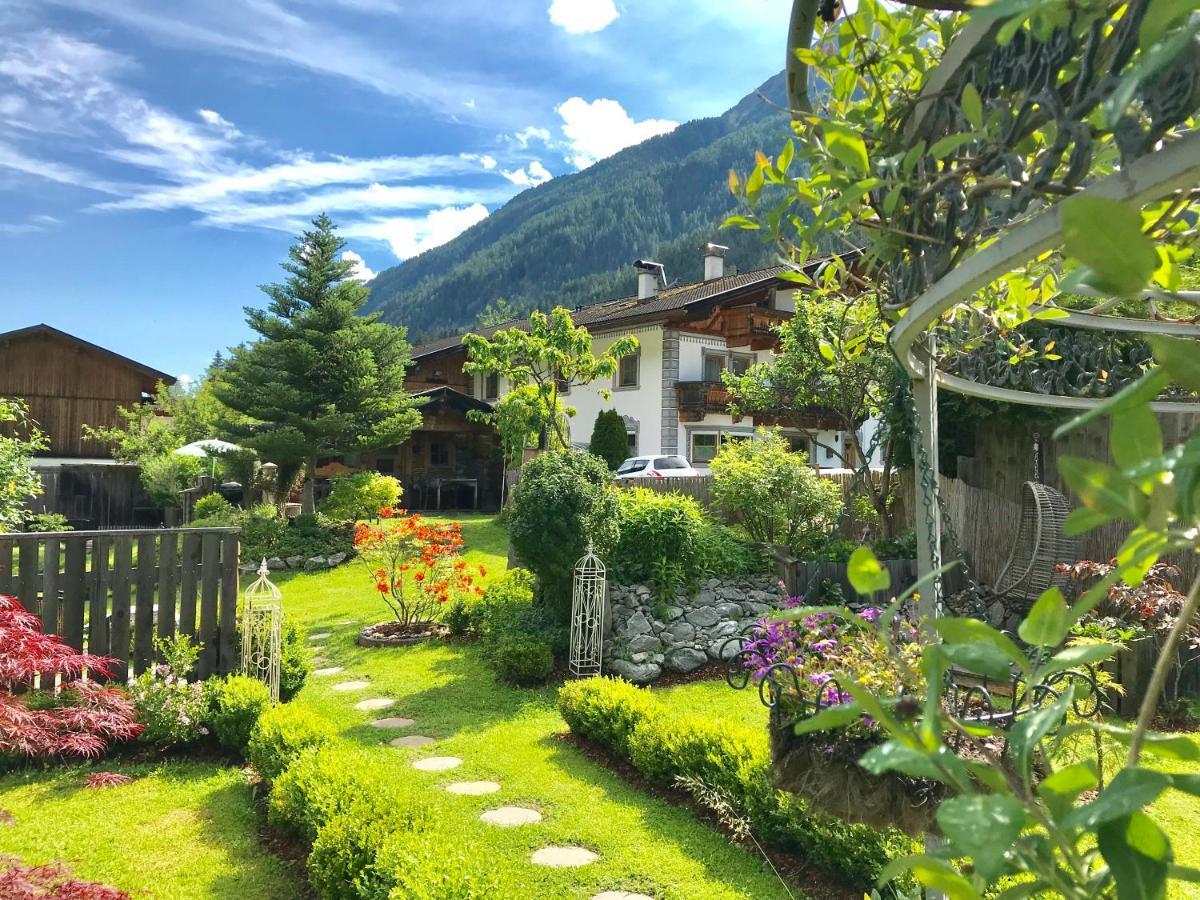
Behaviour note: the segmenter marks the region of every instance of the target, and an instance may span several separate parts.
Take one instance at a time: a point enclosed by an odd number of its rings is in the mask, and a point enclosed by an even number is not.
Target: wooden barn
[[[46,491],[33,505],[36,511],[61,513],[77,526],[104,527],[149,524],[157,515],[143,495],[136,467],[116,464],[103,446],[83,438],[83,426],[107,427],[119,424],[118,407],[145,402],[153,397],[158,381],[170,385],[176,380],[170,375],[42,323],[0,334],[0,396],[16,397],[28,403],[31,417],[48,436],[49,446],[37,464]]]

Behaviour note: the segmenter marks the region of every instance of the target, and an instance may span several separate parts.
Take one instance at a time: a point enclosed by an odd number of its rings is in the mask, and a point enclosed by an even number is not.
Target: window
[[[631,458],[622,463],[618,469],[618,474],[627,474],[644,470],[648,464],[648,460],[644,458]]]
[[[620,358],[617,379],[617,388],[634,388],[638,386],[639,380],[639,372],[640,354],[634,353]]]
[[[724,371],[726,359],[724,355],[709,353],[705,353],[703,357],[703,380],[706,382],[714,382],[718,383],[722,381],[722,372]]]
[[[636,455],[638,444],[638,435],[636,431],[627,431],[627,445],[632,455]]]
[[[375,460],[376,471],[385,475],[393,475],[395,470],[395,459],[392,457],[380,457]]]
[[[734,355],[730,367],[733,374],[738,375],[742,375],[754,364],[755,360],[753,356],[741,355]]]
[[[570,394],[570,388],[571,386],[569,381],[560,377],[555,379],[557,391],[560,396],[565,396]]]
[[[499,378],[498,373],[491,373],[485,376],[484,383],[484,400],[494,400],[498,398],[499,394]]]
[[[654,468],[657,470],[676,470],[688,468],[687,462],[680,457],[676,456],[667,456],[654,459]]]
[[[810,453],[809,442],[805,437],[798,435],[787,435],[786,438],[789,444],[791,452],[802,452],[806,454]]]
[[[693,433],[691,440],[691,460],[693,464],[710,462],[715,457],[719,441],[719,435],[715,433]]]
[[[449,447],[445,442],[439,441],[431,441],[429,445],[429,462],[430,466],[448,466],[450,460]]]

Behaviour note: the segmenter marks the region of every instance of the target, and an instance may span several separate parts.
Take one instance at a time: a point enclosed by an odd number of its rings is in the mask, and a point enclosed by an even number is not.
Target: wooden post
[[[130,658],[130,613],[133,566],[132,556],[133,537],[118,534],[113,538],[113,572],[108,655],[117,660],[118,664],[113,667],[114,679],[121,684],[128,680],[128,662]]]
[[[179,632],[184,635],[195,636],[197,629],[196,612],[197,604],[198,570],[200,561],[201,537],[199,533],[185,531],[182,537],[182,545],[180,564]]]
[[[73,599],[82,604],[86,596],[89,604],[88,619],[88,652],[97,655],[107,655],[109,650],[109,591],[112,585],[109,556],[112,545],[110,538],[97,535],[92,540],[92,566],[90,580],[86,572],[86,537],[67,538],[66,586],[73,594]],[[64,605],[69,605],[71,598],[64,594]]]
[[[157,546],[156,536],[152,534],[141,534],[137,540],[137,560],[136,577],[137,597],[134,633],[134,674],[140,674],[150,667],[153,654],[155,592],[157,583],[157,572],[156,568]]]
[[[218,636],[218,604],[219,600],[221,535],[217,533],[204,533],[201,542],[201,583],[199,639],[202,644],[198,665],[198,677],[204,679],[217,672],[218,654],[217,642]]]
[[[60,556],[60,546],[58,538],[49,538],[45,546],[43,564],[41,615],[44,634],[59,634],[59,604],[58,600]],[[82,614],[78,619],[78,636],[71,633],[77,624],[69,620],[64,622],[62,634],[69,644],[74,636],[76,644],[82,640]]]
[[[157,637],[165,640],[174,636],[176,627],[176,579],[178,534],[165,530],[159,540]]]
[[[237,533],[221,535],[221,566],[218,632],[218,646],[217,673],[224,675],[237,671],[239,664],[237,649],[237,610],[239,587],[238,559],[239,555],[239,542]]]

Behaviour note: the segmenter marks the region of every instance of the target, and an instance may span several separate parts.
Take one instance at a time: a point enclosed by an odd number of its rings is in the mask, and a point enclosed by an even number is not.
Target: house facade
[[[758,424],[778,425],[796,449],[806,450],[815,466],[841,467],[841,460],[826,448],[810,446],[809,438],[815,431],[818,444],[859,446],[860,435],[841,433],[836,422],[816,409],[801,422],[764,421],[756,417],[734,417],[728,413],[729,395],[721,376],[726,369],[739,372],[770,357],[778,341],[772,328],[791,316],[803,292],[783,276],[783,266],[725,275],[721,247],[709,244],[704,249],[704,281],[665,287],[660,265],[639,260],[639,294],[574,309],[574,321],[592,334],[594,352],[601,353],[619,338],[632,334],[639,342],[638,352],[622,360],[611,383],[572,387],[563,400],[578,411],[569,424],[572,444],[586,448],[598,412],[613,407],[625,420],[630,455],[680,454],[703,470],[724,441],[750,438]],[[497,401],[510,387],[497,375],[466,375],[461,369],[467,358],[460,338],[447,338],[414,348],[413,389],[424,385],[431,374],[486,405]],[[522,327],[525,319],[477,330],[486,336],[507,327]]]

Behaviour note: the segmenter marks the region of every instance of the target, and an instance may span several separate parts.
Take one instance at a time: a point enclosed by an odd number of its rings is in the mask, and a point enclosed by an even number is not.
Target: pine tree
[[[611,470],[616,470],[629,456],[628,438],[624,419],[615,409],[606,409],[598,413],[593,429],[589,447],[591,453],[605,460]]]
[[[250,420],[225,423],[233,439],[258,451],[262,458],[284,465],[302,463],[308,470],[304,498],[305,512],[313,511],[312,473],[320,456],[366,451],[403,442],[420,423],[420,415],[402,385],[411,357],[405,329],[378,322],[376,315],[358,316],[369,289],[350,277],[354,263],[337,259],[345,243],[336,233],[334,225],[323,213],[290,249],[286,282],[261,286],[270,300],[266,309],[246,308],[247,322],[261,338],[231,350],[231,355],[214,374],[214,393],[223,404]]]

